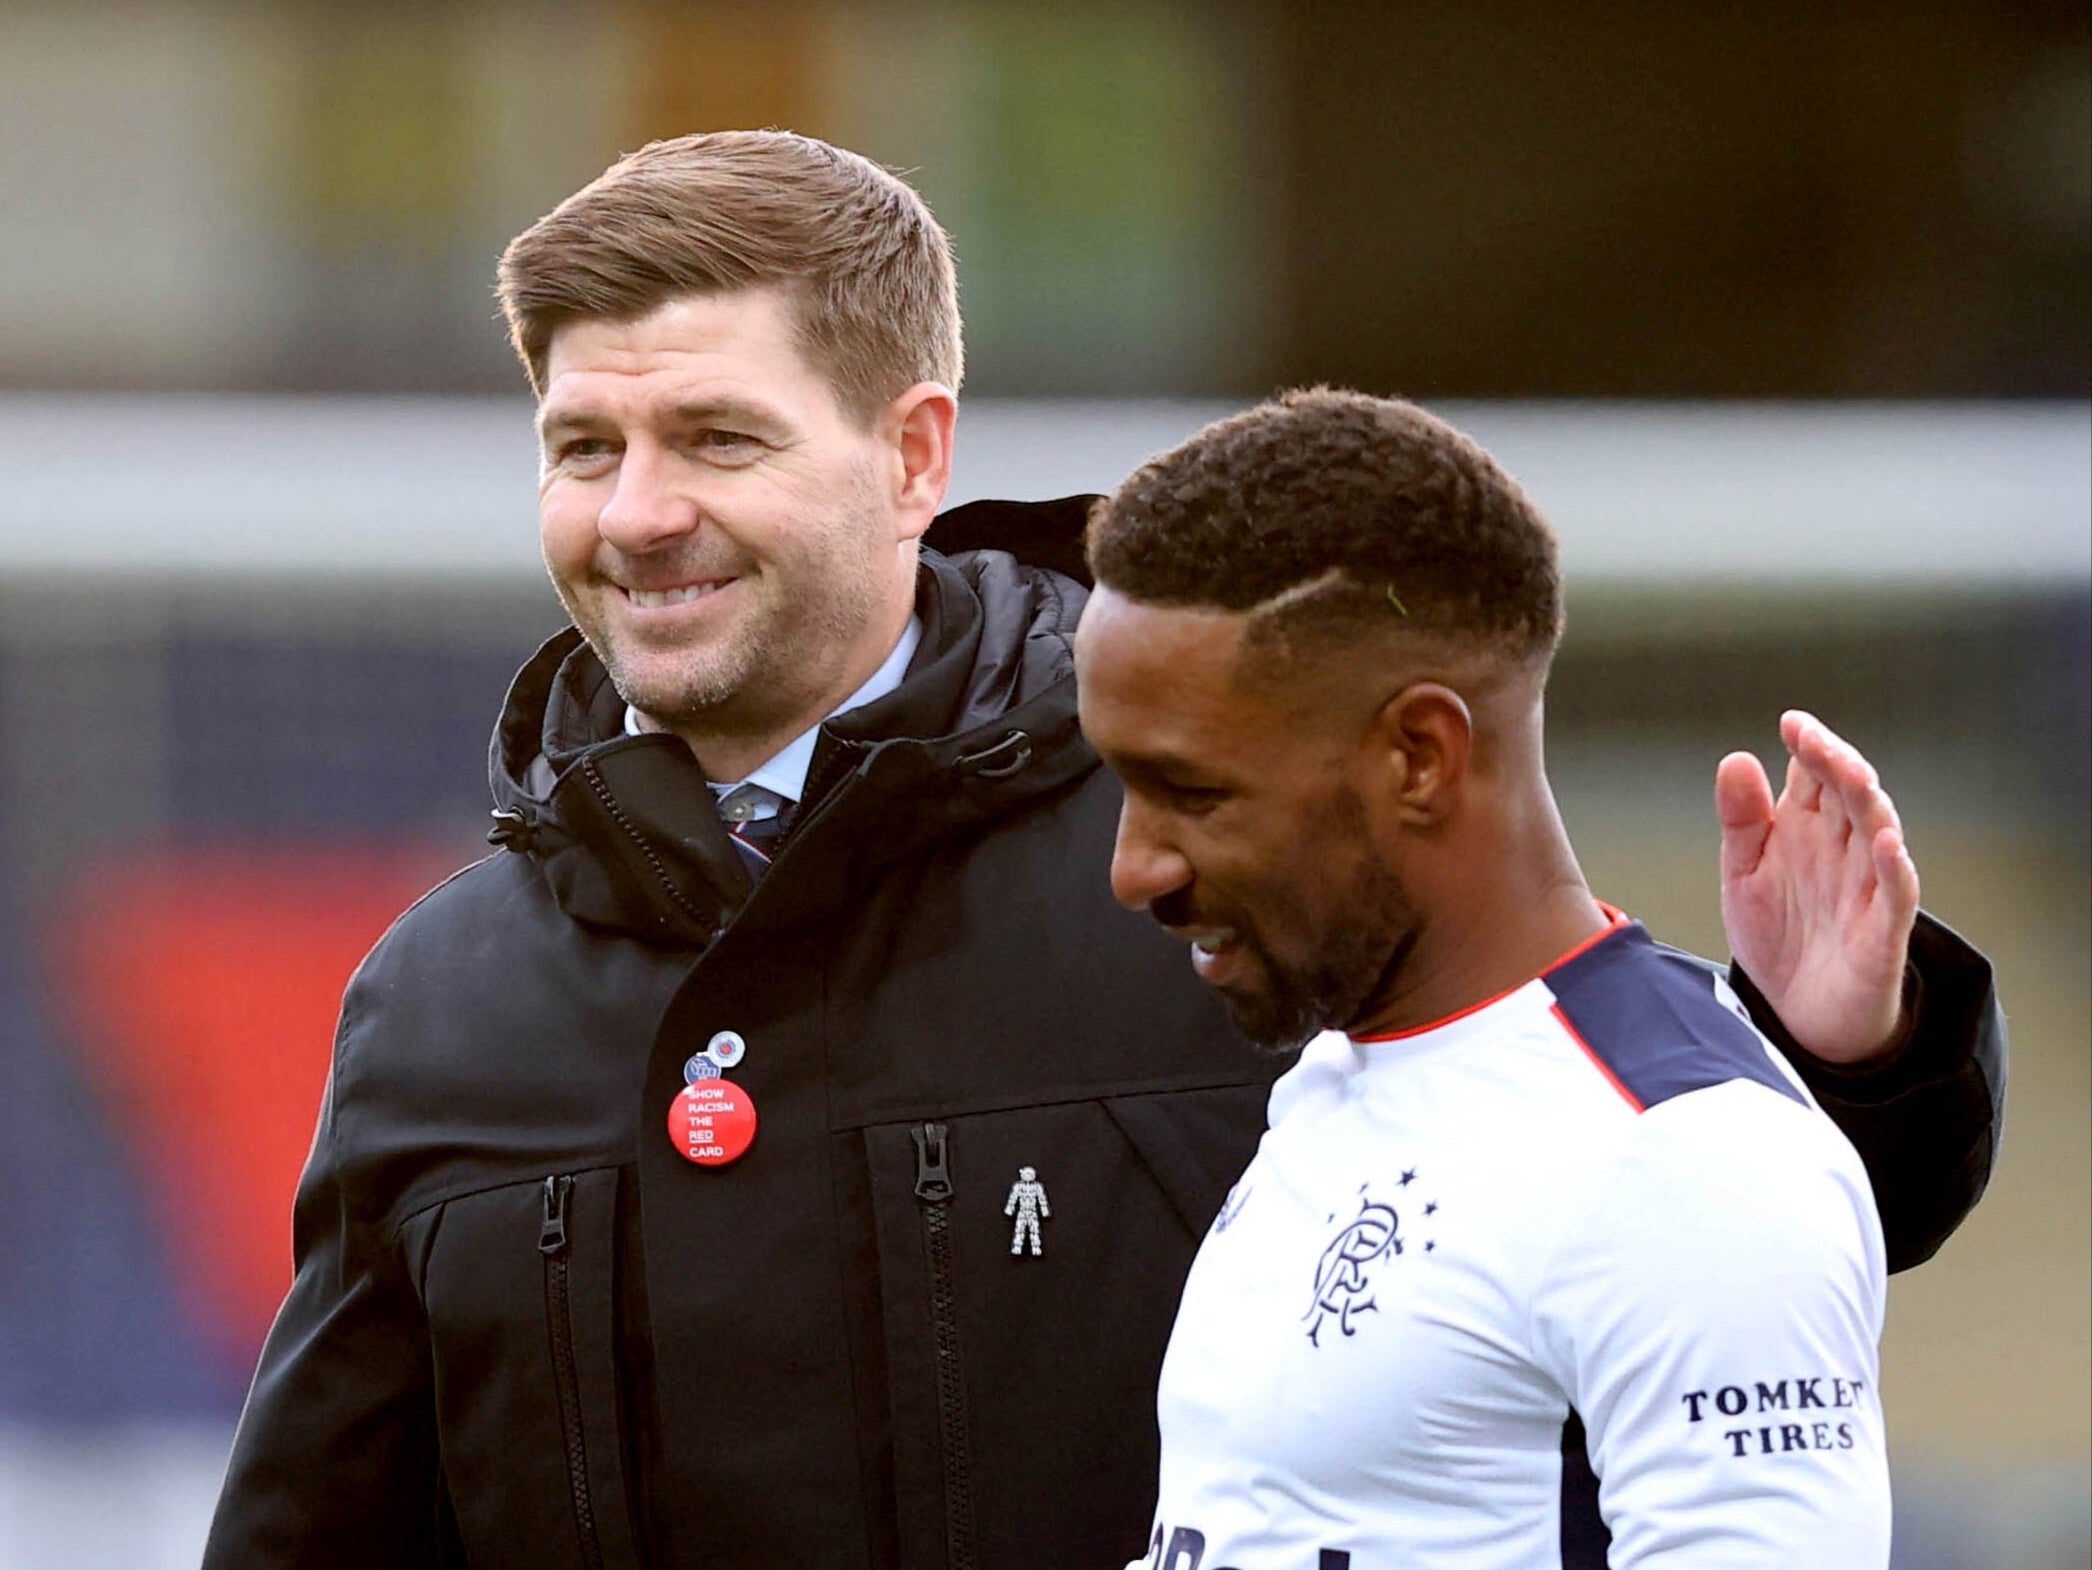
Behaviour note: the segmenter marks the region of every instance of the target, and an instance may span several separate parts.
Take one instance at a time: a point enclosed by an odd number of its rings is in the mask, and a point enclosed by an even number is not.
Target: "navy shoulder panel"
[[[1544,976],[1562,1016],[1598,1061],[1644,1110],[1680,1094],[1740,1079],[1757,1082],[1805,1104],[1805,1099],[1771,1061],[1761,1037],[1716,996],[1712,973],[1692,957],[1658,946],[1638,922],[1621,927]]]

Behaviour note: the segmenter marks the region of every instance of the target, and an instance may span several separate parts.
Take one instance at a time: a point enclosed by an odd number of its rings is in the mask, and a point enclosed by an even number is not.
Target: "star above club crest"
[[[1401,1175],[1399,1181],[1401,1186],[1406,1187],[1417,1178],[1417,1169],[1406,1169]]]

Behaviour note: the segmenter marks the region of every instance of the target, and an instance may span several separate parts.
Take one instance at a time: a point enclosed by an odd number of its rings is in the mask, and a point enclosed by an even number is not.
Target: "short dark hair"
[[[1296,390],[1202,429],[1178,447],[1147,462],[1093,509],[1086,539],[1096,581],[1138,602],[1254,613],[1252,631],[1280,634],[1288,643],[1380,623],[1477,645],[1519,661],[1551,657],[1563,624],[1554,533],[1518,484],[1473,440],[1414,404],[1324,387]]]
[[[862,156],[809,137],[775,130],[707,132],[656,142],[626,156],[513,239],[498,264],[498,298],[534,391],[543,394],[550,341],[557,329],[577,320],[633,321],[677,297],[767,286],[784,288],[793,303],[801,351],[829,379],[843,408],[862,418],[919,380],[938,381],[957,391],[964,365],[955,268],[949,240],[920,196],[899,177]]]

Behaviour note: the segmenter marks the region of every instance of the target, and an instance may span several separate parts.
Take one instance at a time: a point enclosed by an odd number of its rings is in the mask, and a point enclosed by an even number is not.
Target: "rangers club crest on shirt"
[[[1408,1245],[1402,1234],[1400,1215],[1393,1203],[1372,1197],[1370,1183],[1360,1185],[1360,1210],[1331,1240],[1317,1262],[1312,1303],[1303,1318],[1311,1344],[1319,1347],[1320,1331],[1333,1320],[1344,1337],[1355,1335],[1354,1317],[1378,1308],[1373,1286],[1374,1274],[1390,1260],[1403,1255]],[[1416,1169],[1406,1169],[1395,1186],[1407,1190],[1417,1179]],[[1439,1208],[1434,1200],[1416,1207],[1422,1217],[1433,1217]],[[1425,1253],[1435,1250],[1435,1240],[1425,1240],[1421,1246]]]

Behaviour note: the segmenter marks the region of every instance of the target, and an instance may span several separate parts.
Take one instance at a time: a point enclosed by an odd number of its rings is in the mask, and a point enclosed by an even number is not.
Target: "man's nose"
[[[598,516],[598,533],[608,543],[625,554],[641,555],[694,530],[700,518],[696,500],[678,482],[674,467],[665,454],[645,443],[632,443],[621,456],[612,492]]]
[[[1146,910],[1156,901],[1185,886],[1191,879],[1191,865],[1162,832],[1156,814],[1128,796],[1122,806],[1111,866],[1111,885],[1115,898],[1130,910]]]

